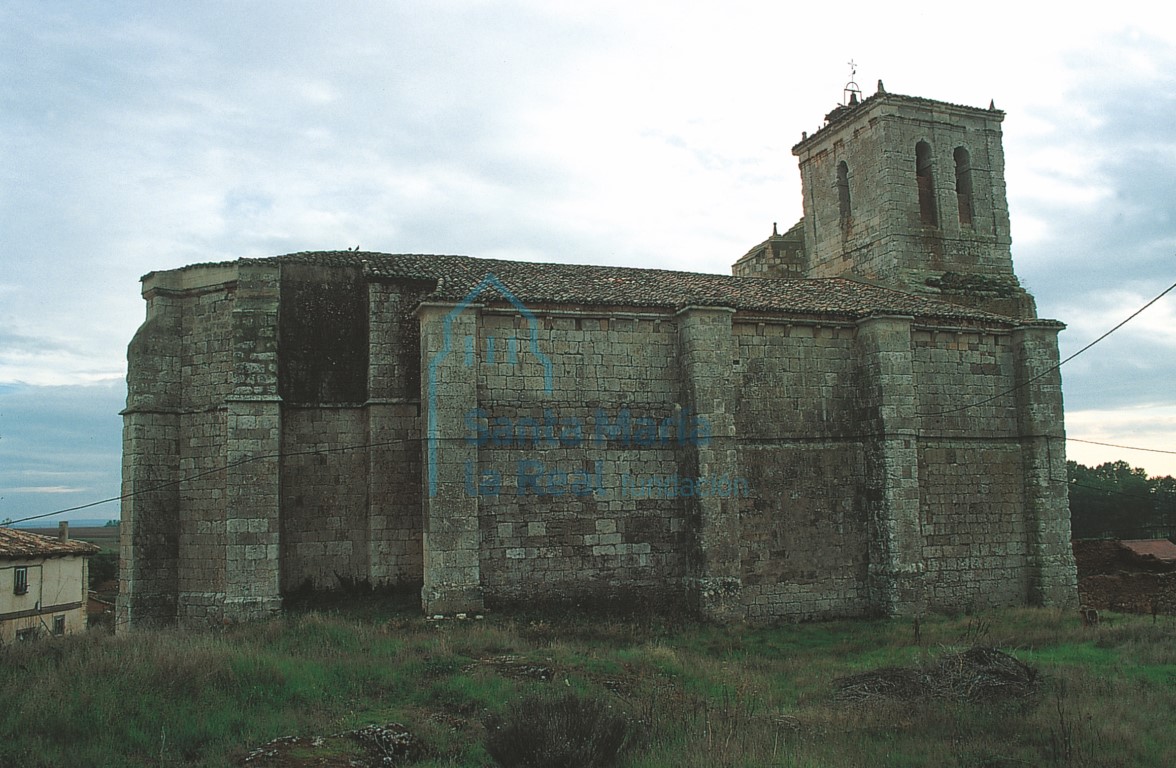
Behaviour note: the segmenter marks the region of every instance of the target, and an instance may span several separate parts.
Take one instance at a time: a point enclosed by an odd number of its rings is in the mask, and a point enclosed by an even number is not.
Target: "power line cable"
[[[245,458],[225,465],[164,483],[154,487],[50,512],[9,521],[9,525],[36,520],[85,509],[133,497],[143,493],[152,492],[255,461],[365,449],[412,441],[422,441],[430,438],[405,438],[389,441],[289,452],[281,452]],[[1114,333],[1176,287],[1174,283],[1122,321],[1076,352],[1058,363],[1013,387],[990,397],[955,409],[937,412],[919,412],[918,416],[940,416],[958,412],[989,403],[1026,386],[1036,380],[1060,368]],[[1176,455],[1176,451],[1141,448],[1070,438],[1065,439],[1074,441],[1127,449]],[[881,436],[880,435],[828,436],[822,439],[865,439]],[[781,438],[787,440],[818,439],[822,437],[806,438],[799,436]]]
[[[281,459],[305,455],[318,455],[387,446],[407,442],[418,442],[421,438],[402,438],[394,440],[298,451],[272,453],[248,457],[211,469],[202,471],[140,490],[68,508],[12,520],[6,524],[10,525],[50,517],[135,497],[142,494],[151,493],[256,461],[271,459]]]
[[[1163,500],[1163,496],[1158,492],[1153,495],[1145,496],[1125,491],[1086,484],[1074,479],[1068,479],[1066,484],[1108,494],[1112,494],[1126,497],[1141,501],[1155,502]]]
[[[1059,369],[1064,365],[1093,347],[1111,335],[1174,289],[1176,289],[1176,283],[1174,283],[1112,328],[1065,359],[1015,386],[988,398],[953,409],[936,412],[919,412],[924,416],[939,416],[951,414],[989,403],[1023,388],[1034,381],[1043,377]]]
[[[1172,455],[1176,455],[1176,451],[1159,449],[1148,448],[1111,443],[1067,437],[1067,442],[1074,442],[1111,447],[1128,450],[1140,451]]]
[[[140,490],[71,507],[12,520],[7,524],[12,525],[81,510],[134,497],[143,494],[151,493],[256,461],[291,458],[299,456],[348,452],[408,443],[420,443],[430,438],[418,437],[341,446],[264,454],[245,458],[229,463],[224,466],[202,471]],[[880,433],[855,433],[851,434],[824,435],[748,436],[746,441],[759,443],[774,442],[807,442],[822,441],[839,442],[872,439],[887,436]],[[1041,437],[1048,439],[1061,439],[1054,435],[1013,435],[1002,437],[979,436],[941,435],[917,433],[909,436],[919,439],[927,440],[944,439],[982,441],[1014,441],[1026,438]],[[1170,454],[1176,452],[1083,440],[1077,438],[1065,437],[1066,441],[1089,443],[1131,450],[1147,451]],[[443,441],[469,441],[468,437],[439,438]],[[1053,482],[1070,482],[1052,477]],[[502,449],[517,446],[495,446]]]
[[[16,524],[81,510],[154,492],[253,462],[271,459],[286,459],[300,456],[350,452],[407,443],[421,443],[430,438],[416,437],[311,449],[263,454],[243,458],[220,467],[205,470],[143,489],[75,506],[12,520],[8,524]],[[822,435],[787,435],[779,436],[747,435],[744,440],[755,443],[776,442],[803,442],[826,441],[838,442],[872,439],[887,436],[882,433],[849,433]],[[907,436],[927,440],[944,439],[982,441],[1010,441],[1036,437],[1059,439],[1057,435],[1028,435],[990,436],[938,435],[919,432]],[[1065,437],[1066,441],[1082,442],[1124,449],[1172,454],[1176,452]],[[444,442],[459,441],[468,443],[471,437],[439,437]],[[493,446],[497,448],[510,448],[519,446],[511,444]],[[591,442],[591,438],[585,438],[583,442]],[[1055,478],[1050,478],[1056,482],[1064,482]],[[642,447],[653,448],[658,446],[651,445]]]

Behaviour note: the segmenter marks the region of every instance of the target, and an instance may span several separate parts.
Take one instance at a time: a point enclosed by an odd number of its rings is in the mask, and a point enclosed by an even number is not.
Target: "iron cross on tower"
[[[851,59],[848,63],[851,69],[850,78],[843,91],[843,106],[853,106],[860,102],[861,98],[861,89],[855,81],[856,73],[856,63]]]

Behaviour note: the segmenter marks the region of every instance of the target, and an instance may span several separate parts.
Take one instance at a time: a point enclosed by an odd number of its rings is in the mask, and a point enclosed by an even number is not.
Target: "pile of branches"
[[[944,655],[929,665],[921,667],[890,667],[841,678],[835,681],[837,699],[848,702],[861,702],[880,699],[903,701],[934,700],[950,700],[976,702],[993,702],[1026,698],[1036,693],[1040,680],[1036,669],[997,649],[977,646],[962,652]]]

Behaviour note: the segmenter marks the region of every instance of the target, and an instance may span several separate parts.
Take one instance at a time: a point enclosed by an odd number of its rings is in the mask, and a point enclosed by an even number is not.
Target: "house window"
[[[35,628],[18,629],[15,636],[17,641],[28,641],[34,639],[36,631]]]
[[[840,219],[841,225],[843,229],[848,229],[851,222],[851,209],[850,192],[848,178],[848,167],[846,161],[842,161],[838,164],[837,171],[837,185],[839,201]]]
[[[53,620],[53,634],[57,636],[61,636],[65,634],[66,622],[66,618],[63,614],[59,616],[55,616]]]
[[[925,141],[919,141],[916,146],[916,172],[921,223],[928,226],[937,227],[938,221],[933,178],[932,173],[931,146]]]
[[[969,151],[963,146],[956,148],[954,152],[956,180],[956,191],[958,203],[960,224],[967,227],[972,227],[974,212],[972,190],[972,181]]]
[[[28,570],[27,566],[21,566],[14,569],[14,594],[19,595],[25,595],[28,591]]]

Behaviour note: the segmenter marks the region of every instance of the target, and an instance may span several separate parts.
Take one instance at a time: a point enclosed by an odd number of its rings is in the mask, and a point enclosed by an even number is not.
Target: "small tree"
[[[1108,462],[1092,468],[1069,460],[1068,464],[1069,494],[1073,538],[1146,538],[1176,535],[1176,480],[1170,477],[1148,477],[1145,469],[1132,467],[1124,461]]]
[[[89,563],[89,588],[93,590],[105,582],[118,578],[119,560],[119,554],[111,552],[102,552],[91,556]]]

